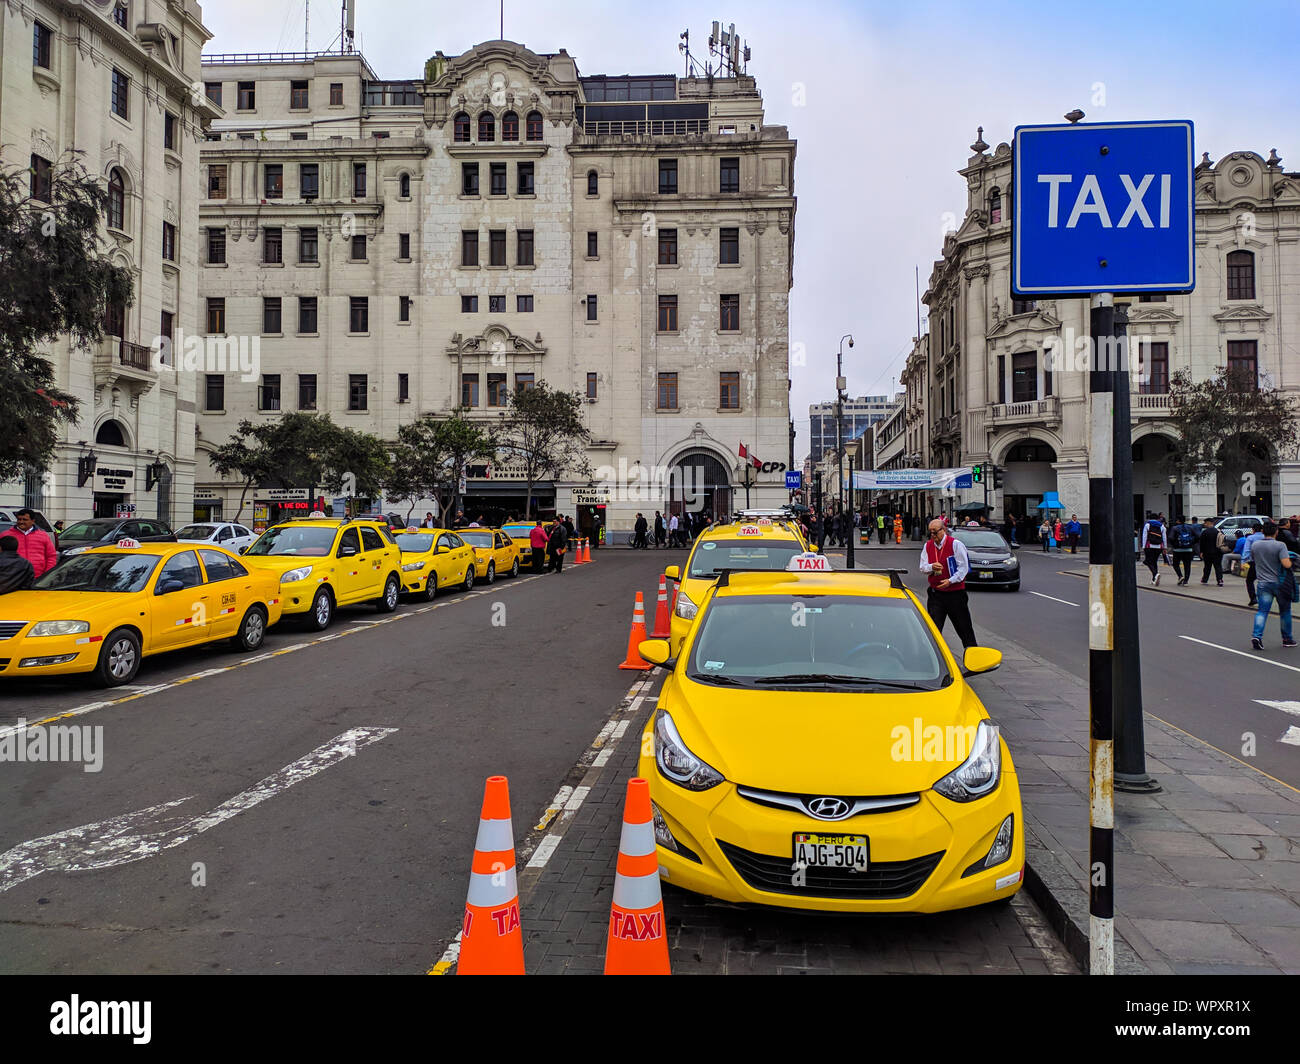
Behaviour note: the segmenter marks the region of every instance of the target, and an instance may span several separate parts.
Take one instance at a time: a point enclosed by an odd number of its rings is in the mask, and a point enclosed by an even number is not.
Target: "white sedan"
[[[216,544],[235,553],[239,553],[250,545],[257,537],[255,533],[241,525],[233,523],[196,523],[188,525],[176,532],[176,540],[183,542],[206,543]]]

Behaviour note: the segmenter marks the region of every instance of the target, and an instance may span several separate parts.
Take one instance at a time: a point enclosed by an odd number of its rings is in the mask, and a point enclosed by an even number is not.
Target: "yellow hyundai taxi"
[[[90,672],[103,687],[124,684],[134,679],[144,656],[225,639],[241,650],[252,651],[261,647],[268,627],[280,620],[282,610],[278,579],[243,564],[240,558],[220,547],[123,539],[114,545],[88,549],[68,558],[38,579],[31,590],[0,595],[0,679]]]
[[[660,874],[669,883],[719,899],[812,910],[928,913],[1010,899],[1023,883],[1024,849],[1021,800],[1010,752],[965,676],[997,668],[1001,652],[973,646],[958,663],[917,600],[895,574],[828,570],[824,556],[808,553],[792,559],[793,572],[723,572],[707,594],[679,656],[672,659],[665,639],[640,642],[643,657],[671,671],[643,736],[639,775],[649,780]]]
[[[729,567],[783,570],[794,556],[810,549],[800,525],[793,517],[778,510],[764,511],[744,511],[730,522],[714,524],[696,538],[684,567],[670,566],[665,569],[665,576],[680,583],[670,624],[670,640],[674,655],[678,652],[702,601],[703,596],[721,569]]]
[[[385,526],[373,520],[327,518],[313,514],[310,518],[290,520],[268,528],[242,556],[248,566],[277,574],[281,586],[285,616],[302,617],[312,630],[323,630],[331,624],[337,607],[372,601],[381,613],[395,610],[401,589],[401,553]]]
[[[458,535],[474,550],[477,572],[482,574],[484,584],[492,584],[497,575],[517,576],[521,565],[519,548],[502,529],[467,527],[458,530]]]
[[[444,529],[408,528],[396,535],[396,542],[401,551],[403,589],[410,597],[419,596],[428,601],[434,600],[438,590],[458,586],[467,591],[472,589],[476,577],[475,552],[456,532]]]
[[[526,567],[530,565],[532,560],[531,534],[536,522],[512,522],[502,526],[502,530],[518,549],[521,566]]]

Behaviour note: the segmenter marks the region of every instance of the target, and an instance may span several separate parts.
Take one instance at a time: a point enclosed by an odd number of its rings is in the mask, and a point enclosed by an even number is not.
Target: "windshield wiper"
[[[781,684],[806,685],[879,686],[913,690],[930,691],[935,689],[914,683],[851,675],[804,673],[755,678],[754,683],[772,685]]]
[[[689,678],[697,682],[707,683],[719,685],[745,687],[750,686],[750,684],[732,677],[720,675],[688,674]]]

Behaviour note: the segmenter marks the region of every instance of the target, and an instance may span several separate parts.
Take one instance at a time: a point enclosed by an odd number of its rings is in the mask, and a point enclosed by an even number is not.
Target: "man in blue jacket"
[[[1070,553],[1077,554],[1077,550],[1082,530],[1081,524],[1077,518],[1077,514],[1072,514],[1071,518],[1064,530],[1068,538],[1070,546]]]

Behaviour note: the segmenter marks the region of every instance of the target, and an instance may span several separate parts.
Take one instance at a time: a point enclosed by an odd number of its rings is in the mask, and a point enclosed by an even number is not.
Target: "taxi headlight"
[[[1000,736],[998,726],[986,720],[980,722],[977,728],[972,751],[966,761],[934,784],[934,789],[951,800],[959,802],[971,801],[986,795],[996,788],[1000,778]]]
[[[32,637],[60,636],[87,633],[91,629],[88,622],[77,620],[57,620],[37,623],[28,634]]]
[[[690,790],[701,791],[711,788],[722,782],[724,777],[710,766],[692,754],[681,739],[670,716],[666,711],[660,709],[656,711],[654,728],[656,761],[660,771],[670,780]]]
[[[409,572],[422,570],[425,566],[425,562],[422,561],[418,562],[407,563],[402,565],[402,571]]]
[[[696,615],[698,611],[698,607],[687,594],[679,589],[677,596],[677,600],[675,610],[676,615],[684,619],[693,619]]]
[[[297,582],[306,579],[310,574],[312,570],[312,566],[308,565],[290,570],[284,573],[280,579],[281,584],[291,582]]]

